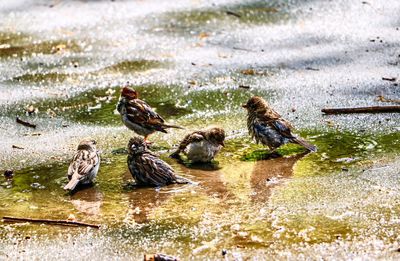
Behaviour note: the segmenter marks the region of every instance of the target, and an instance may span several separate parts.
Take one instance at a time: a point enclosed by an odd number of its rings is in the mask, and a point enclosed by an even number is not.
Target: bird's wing
[[[70,165],[68,169],[68,176],[71,176],[76,173],[81,176],[83,177],[90,173],[90,172],[99,162],[99,158],[96,151],[83,150],[79,150],[74,156],[73,160]]]
[[[260,110],[256,112],[258,118],[267,119],[277,119],[281,118],[281,115],[272,108],[270,107],[265,107]]]
[[[171,166],[170,166],[162,160],[155,156],[151,154],[145,154],[141,155],[141,164],[136,164],[142,174],[145,175],[147,180],[151,180],[152,183],[156,185],[163,185],[174,182],[176,179],[174,171]]]
[[[285,120],[281,118],[277,119],[268,121],[268,125],[272,127],[276,130],[283,136],[287,138],[293,138],[293,136],[291,132],[292,127],[290,123]]]
[[[161,125],[164,123],[164,119],[158,114],[145,102],[139,99],[134,99],[129,101],[128,102],[126,107],[127,111],[127,115],[128,119],[134,122],[143,126],[150,125]]]
[[[194,132],[185,136],[185,137],[181,142],[179,146],[179,150],[182,151],[191,143],[194,142],[199,142],[205,139],[205,136],[203,131],[198,131]]]

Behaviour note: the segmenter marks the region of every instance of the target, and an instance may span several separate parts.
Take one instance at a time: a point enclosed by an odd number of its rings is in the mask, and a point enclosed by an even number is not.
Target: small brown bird
[[[176,175],[174,171],[171,166],[162,160],[156,155],[151,152],[147,147],[147,144],[142,137],[135,137],[131,138],[128,144],[128,157],[127,161],[130,172],[138,185],[143,186],[154,186],[158,187],[167,185],[172,184],[181,184],[194,183],[189,180],[180,176]]]
[[[167,133],[166,128],[177,128],[182,129],[181,127],[173,125],[169,125],[164,123],[164,119],[158,114],[145,102],[139,99],[138,98],[138,93],[133,89],[128,87],[124,87],[121,92],[121,96],[117,105],[117,109],[121,116],[122,121],[127,127],[135,132],[140,135],[144,136],[144,140],[147,141],[148,136],[153,133],[157,131]]]
[[[318,149],[313,145],[301,138],[295,136],[291,133],[293,126],[288,121],[284,119],[274,110],[270,106],[262,97],[255,96],[250,98],[247,103],[242,105],[242,107],[246,108],[248,112],[247,125],[250,135],[255,139],[257,143],[261,142],[262,144],[267,146],[273,151],[282,145],[290,142],[302,145],[304,147],[310,151],[314,152]]]
[[[224,145],[225,133],[223,129],[219,128],[212,128],[208,129],[197,131],[187,135],[180,143],[178,149],[169,156],[175,158],[179,157],[179,153],[182,152],[186,155],[189,160],[193,162],[201,162],[203,163],[212,161],[216,155]]]
[[[70,180],[68,184],[64,186],[64,190],[74,190],[78,184],[90,184],[97,175],[99,169],[100,163],[100,158],[99,153],[96,149],[96,142],[93,140],[85,140],[80,142],[78,146],[77,151],[72,160],[68,169],[68,179]]]

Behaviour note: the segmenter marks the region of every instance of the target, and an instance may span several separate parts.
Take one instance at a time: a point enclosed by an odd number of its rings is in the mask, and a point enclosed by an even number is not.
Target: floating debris
[[[21,150],[25,148],[17,145],[12,145],[12,148],[15,149],[21,149]]]
[[[35,182],[30,185],[30,186],[35,189],[45,189],[46,187],[37,182]]]
[[[33,106],[34,105],[29,105],[26,109],[26,114],[28,115],[37,114],[39,110],[37,110],[39,109]]]
[[[16,122],[23,125],[27,127],[34,128],[36,128],[36,125],[28,122],[26,121],[21,120],[19,117],[16,117]]]
[[[379,95],[376,100],[382,102],[398,103],[400,103],[400,100],[398,99],[388,99],[381,95]]]
[[[7,169],[6,171],[5,169],[4,176],[6,179],[12,179],[14,176],[14,171],[11,169]]]
[[[239,18],[241,18],[241,15],[231,11],[226,11],[226,14],[229,15]]]
[[[382,80],[393,82],[395,82],[397,79],[398,78],[392,77],[382,77]]]

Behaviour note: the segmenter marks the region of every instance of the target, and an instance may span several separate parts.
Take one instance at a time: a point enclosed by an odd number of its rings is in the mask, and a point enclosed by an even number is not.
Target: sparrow
[[[222,128],[212,128],[203,130],[196,131],[185,136],[183,140],[181,141],[177,150],[169,156],[173,158],[178,158],[180,152],[183,152],[191,162],[199,162],[204,163],[212,161],[216,155],[221,149],[224,145],[225,133]]]
[[[242,105],[248,111],[247,124],[248,130],[251,136],[255,139],[257,143],[261,142],[262,144],[267,146],[273,151],[282,145],[288,143],[293,143],[301,145],[312,152],[318,151],[316,147],[303,139],[292,134],[293,127],[288,121],[283,118],[274,110],[270,106],[262,97],[254,96],[247,101],[247,103]]]
[[[122,120],[126,127],[132,130],[139,135],[144,136],[144,140],[147,141],[148,136],[153,133],[157,131],[167,133],[166,128],[175,128],[184,129],[178,126],[165,124],[163,118],[158,114],[145,102],[139,99],[138,98],[138,92],[128,87],[124,87],[121,91],[120,99],[117,105],[117,110],[120,114]]]
[[[167,185],[172,184],[183,184],[192,183],[191,181],[185,178],[179,176],[175,174],[175,172],[170,165],[163,161],[158,156],[154,154],[147,148],[147,144],[143,138],[139,137],[134,137],[129,140],[128,147],[128,156],[127,161],[129,170],[136,182],[140,186],[153,186],[158,187]]]
[[[100,164],[100,158],[99,153],[96,149],[96,141],[92,140],[82,140],[79,144],[76,152],[69,166],[68,171],[68,179],[70,180],[68,184],[63,187],[65,188],[63,189],[73,191],[78,184],[87,184],[91,183],[96,176],[98,172]]]

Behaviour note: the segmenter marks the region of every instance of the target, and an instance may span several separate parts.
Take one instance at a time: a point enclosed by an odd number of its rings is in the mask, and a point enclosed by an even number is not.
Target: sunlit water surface
[[[320,110],[325,107],[388,105],[399,99],[400,25],[398,18],[400,1],[325,1],[321,0],[269,1],[39,1],[20,0],[0,2],[0,170],[15,169],[14,180],[0,182],[0,216],[65,219],[72,214],[78,220],[102,225],[100,229],[27,224],[0,223],[0,259],[116,259],[139,260],[147,253],[166,253],[186,260],[223,259],[223,249],[230,260],[311,259],[398,259],[400,182],[398,176],[400,171],[399,116],[395,114],[323,116]],[[123,126],[114,110],[120,89],[127,81],[139,91],[141,97],[169,121],[187,128],[151,136],[153,148],[181,175],[196,181],[198,185],[172,186],[160,189],[135,187],[126,166],[125,146],[132,133]],[[240,105],[253,95],[262,96],[297,127],[297,133],[316,144],[319,149],[317,153],[307,154],[298,146],[285,146],[278,151],[283,157],[270,157],[268,150],[250,141],[245,124],[245,113]],[[227,145],[211,165],[201,166],[179,163],[166,156],[185,133],[211,124],[224,127],[228,134]],[[101,169],[94,186],[83,188],[72,196],[61,189],[67,181],[66,169],[79,140],[89,136],[96,139],[102,151]],[[16,116],[37,125],[35,130],[15,123]],[[31,106],[37,111],[30,115],[25,112]],[[396,78],[392,82],[381,78]]]

